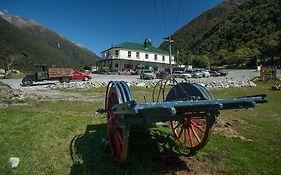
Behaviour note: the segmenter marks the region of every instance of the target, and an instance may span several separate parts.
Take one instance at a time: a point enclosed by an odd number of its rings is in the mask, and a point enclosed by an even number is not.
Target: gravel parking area
[[[1,79],[0,81],[9,86],[13,89],[21,93],[24,98],[26,97],[37,98],[41,99],[48,98],[54,100],[77,100],[90,101],[96,98],[89,98],[83,95],[75,93],[58,91],[57,88],[75,88],[84,89],[88,88],[106,86],[109,81],[116,80],[122,80],[127,82],[129,86],[135,86],[150,87],[155,85],[160,79],[148,80],[141,80],[139,75],[112,75],[92,74],[93,78],[88,81],[76,80],[69,83],[61,83],[58,81],[51,81],[35,82],[33,86],[25,87],[21,85],[21,79]],[[204,86],[208,88],[223,88],[236,87],[257,86],[249,80],[254,77],[259,75],[259,72],[252,70],[227,70],[228,75],[224,77],[193,78],[188,79],[188,81],[193,82],[199,83]]]
[[[138,75],[110,75],[96,74],[92,74],[93,78],[86,82],[79,80],[75,80],[68,84],[71,86],[67,86],[67,83],[59,83],[59,81],[51,81],[35,82],[33,86],[27,87],[23,87],[21,84],[21,79],[4,79],[0,80],[1,81],[14,89],[25,91],[35,90],[46,89],[50,88],[53,89],[56,87],[69,87],[74,86],[72,87],[79,88],[80,85],[82,89],[91,85],[93,86],[91,87],[102,86],[106,86],[109,81],[116,80],[122,80],[127,82],[130,84],[148,84],[159,81],[159,79],[149,80],[141,80]],[[254,70],[227,70],[228,74],[227,76],[218,77],[200,78],[192,78],[188,79],[189,81],[194,82],[205,84],[206,83],[228,82],[232,82],[237,83],[250,80],[251,78],[259,75],[259,72],[258,72]]]

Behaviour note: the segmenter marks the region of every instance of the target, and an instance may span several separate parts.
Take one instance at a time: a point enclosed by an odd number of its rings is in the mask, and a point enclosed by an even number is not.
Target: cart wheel
[[[117,84],[112,84],[107,95],[106,110],[107,108],[107,127],[108,135],[111,151],[118,165],[120,165],[125,161],[127,157],[128,147],[128,135],[126,127],[124,124],[119,124],[116,119],[122,119],[125,117],[122,115],[117,115],[113,114],[112,107],[116,104],[122,103],[127,101],[126,96],[121,86],[118,86],[121,83]]]
[[[183,119],[171,121],[171,125],[172,131],[174,134],[177,140],[182,143],[189,149],[190,149],[191,153],[196,151],[204,147],[208,142],[212,129],[212,125],[210,121],[208,116],[206,114],[202,116],[190,116]],[[190,114],[186,113],[185,115],[187,116]]]
[[[186,111],[188,112],[183,113],[184,117],[183,119],[175,120],[170,121],[172,131],[178,141],[184,144],[190,150],[191,154],[195,153],[198,150],[202,148],[207,144],[212,131],[212,127],[215,121],[216,112],[208,112],[202,111],[194,112],[190,112]],[[198,84],[192,83],[178,83],[171,89],[167,95],[166,101],[175,101],[184,99],[187,100],[210,100],[214,98],[212,96],[207,89],[202,86]]]

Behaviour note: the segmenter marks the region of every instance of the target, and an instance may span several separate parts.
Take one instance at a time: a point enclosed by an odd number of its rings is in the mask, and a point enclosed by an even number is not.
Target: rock
[[[9,159],[9,163],[10,162],[12,167],[14,168],[18,166],[20,161],[21,160],[17,157],[10,157]]]
[[[16,74],[20,74],[22,73],[18,70],[13,69],[12,68],[11,73]]]
[[[206,85],[202,83],[197,83],[204,87],[206,87]]]
[[[252,87],[256,87],[257,86],[254,82],[250,81],[249,80],[249,85]]]
[[[141,83],[136,84],[136,86],[143,87],[147,86],[146,85],[144,82],[139,82]]]
[[[0,69],[0,74],[5,74],[5,70],[4,69]]]

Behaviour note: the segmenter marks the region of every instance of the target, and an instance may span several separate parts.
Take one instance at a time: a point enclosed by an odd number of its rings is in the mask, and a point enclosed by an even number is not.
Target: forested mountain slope
[[[280,65],[281,49],[281,1],[277,0],[242,0],[240,1],[231,1],[223,2],[217,6],[198,17],[178,31],[172,36],[175,42],[173,44],[173,53],[179,51],[180,55],[179,59],[180,63],[184,63],[191,62],[192,59],[200,62],[209,62],[214,65],[231,65],[234,67],[252,67],[256,65],[257,59],[260,64],[265,64],[269,62],[273,62]],[[166,48],[166,44],[162,44],[161,47]]]
[[[13,66],[18,69],[26,70],[30,70],[34,64],[42,63],[51,65],[55,65],[59,67],[64,66],[74,66],[94,63],[99,59],[96,55],[87,49],[80,46],[70,41],[56,33],[41,25],[33,21],[27,20],[23,18],[19,17],[4,15],[0,15],[0,50],[1,48],[0,57],[0,68],[4,68],[6,63],[11,61],[11,59],[15,59]]]

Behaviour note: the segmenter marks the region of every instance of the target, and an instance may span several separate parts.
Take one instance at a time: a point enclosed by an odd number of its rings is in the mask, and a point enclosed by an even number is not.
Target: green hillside
[[[1,48],[0,57],[0,68],[4,68],[6,63],[12,59],[10,58],[15,58],[15,63],[13,64],[13,68],[24,70],[29,70],[32,68],[33,64],[44,63],[51,65],[55,65],[59,67],[78,66],[76,65],[90,64],[96,62],[99,58],[95,54],[88,50],[80,47],[60,36],[54,32],[38,24],[24,19],[19,17],[9,17],[10,21],[6,19],[6,20],[0,17],[0,50]]]
[[[198,17],[171,36],[174,38],[173,51],[175,54],[178,50],[180,54],[179,61],[182,64],[191,63],[191,59],[196,63],[203,63],[208,62],[214,65],[229,65],[232,67],[254,67],[258,61],[259,64],[275,64],[280,65],[281,47],[281,5],[279,0],[265,0],[261,1],[255,0],[246,0],[242,1],[231,1],[223,2],[217,6]],[[161,48],[167,48],[166,43],[161,45]]]

